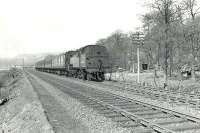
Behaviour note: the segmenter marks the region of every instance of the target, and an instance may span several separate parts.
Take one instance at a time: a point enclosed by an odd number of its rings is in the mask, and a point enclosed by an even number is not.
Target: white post
[[[137,74],[138,72],[137,79],[138,84],[140,81],[140,66],[139,53],[139,44],[137,50],[137,55],[138,67]]]
[[[135,68],[134,63],[133,61],[132,68],[132,72],[135,73]]]
[[[24,71],[24,57],[22,60],[22,68]]]

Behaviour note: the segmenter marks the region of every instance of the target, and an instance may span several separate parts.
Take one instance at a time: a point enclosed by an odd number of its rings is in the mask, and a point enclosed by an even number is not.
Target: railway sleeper
[[[135,107],[133,106],[137,107],[137,104],[133,103],[126,103],[128,102],[122,103],[114,103],[116,102],[112,103],[112,105],[116,106],[125,107],[129,106],[127,107],[132,106]],[[111,104],[111,103],[110,102],[110,104]]]
[[[112,118],[113,121],[118,122],[127,122],[132,121],[132,120],[124,116],[120,117],[116,117]]]
[[[137,105],[135,103],[131,103],[126,101],[122,102],[118,101],[107,101],[101,100],[103,101],[110,104],[113,104],[121,106],[125,105],[123,106],[130,105]]]
[[[119,123],[121,127],[126,128],[134,128],[132,127],[136,128],[134,127],[140,127],[141,125],[133,121],[129,120],[130,121],[120,121],[120,123]]]
[[[153,133],[153,130],[151,129],[135,129],[134,128],[133,133]]]
[[[111,114],[115,114],[118,113],[111,110],[107,109],[105,110],[98,110],[98,113],[106,116],[107,115]]]
[[[108,103],[118,102],[122,102],[124,101],[111,99],[109,100],[101,98],[101,100]]]
[[[110,109],[104,106],[100,106],[102,107],[94,108],[94,109],[103,111],[104,110],[108,110]]]
[[[180,118],[168,118],[166,119],[160,120],[157,122],[156,123],[160,125],[166,125],[170,124],[181,123],[189,121],[188,120]]]
[[[118,113],[114,112],[116,113],[107,114],[103,115],[110,118],[123,117],[124,117],[122,114]]]
[[[194,105],[196,105],[200,103],[196,100],[189,100],[188,103]]]
[[[108,103],[112,103],[115,104],[113,103],[119,104],[123,104],[121,105],[126,104],[134,104],[128,101],[122,100],[112,100],[108,101],[103,99],[101,100],[104,101]]]
[[[144,111],[133,113],[136,115],[141,115],[139,116],[144,115],[151,115],[164,113],[161,111],[154,110],[150,110],[148,111]]]
[[[149,108],[137,107],[124,107],[122,108],[118,107],[121,109],[131,112],[135,112],[142,111],[149,110]]]
[[[99,97],[101,100],[109,102],[116,101],[121,101],[121,99],[116,98],[118,99],[110,98]]]
[[[165,119],[171,117],[173,117],[167,114],[154,114],[156,115],[151,115],[143,116],[144,119],[152,119],[156,120]]]
[[[121,109],[132,110],[137,110],[146,109],[150,109],[141,105],[137,105],[133,106],[134,105],[130,106],[120,106]]]
[[[200,126],[196,124],[192,124],[186,123],[188,124],[184,124],[179,126],[177,125],[178,126],[174,126],[174,123],[172,127],[169,127],[170,129],[177,132],[181,132],[191,130],[197,130],[198,129],[200,133]]]

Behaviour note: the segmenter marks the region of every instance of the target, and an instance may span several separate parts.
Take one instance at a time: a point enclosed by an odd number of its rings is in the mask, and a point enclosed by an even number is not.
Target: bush
[[[7,86],[8,86],[8,82],[10,81],[10,76],[9,75],[10,71],[4,71],[0,72],[0,105],[4,104],[8,99],[9,95],[9,90]]]
[[[8,87],[14,84],[18,81],[19,78],[22,74],[18,69],[14,68],[12,69],[11,69],[8,71],[1,71],[0,74],[0,105],[2,101],[2,100],[6,100],[7,101],[11,92],[12,91],[10,87]]]

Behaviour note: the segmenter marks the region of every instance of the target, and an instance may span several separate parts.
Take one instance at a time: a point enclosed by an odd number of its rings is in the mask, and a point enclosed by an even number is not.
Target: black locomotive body
[[[81,48],[75,51],[69,51],[65,53],[60,54],[56,56],[50,60],[44,60],[37,63],[36,64],[36,69],[42,71],[63,75],[90,80],[96,80],[100,81],[105,79],[104,74],[104,73],[108,72],[110,68],[109,61],[109,56],[107,50],[104,46],[94,45],[88,45],[86,46]]]

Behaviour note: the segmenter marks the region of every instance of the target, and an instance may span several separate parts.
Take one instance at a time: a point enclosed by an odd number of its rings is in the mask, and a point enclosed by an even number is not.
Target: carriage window
[[[100,54],[102,53],[98,51],[97,54],[101,55]]]

